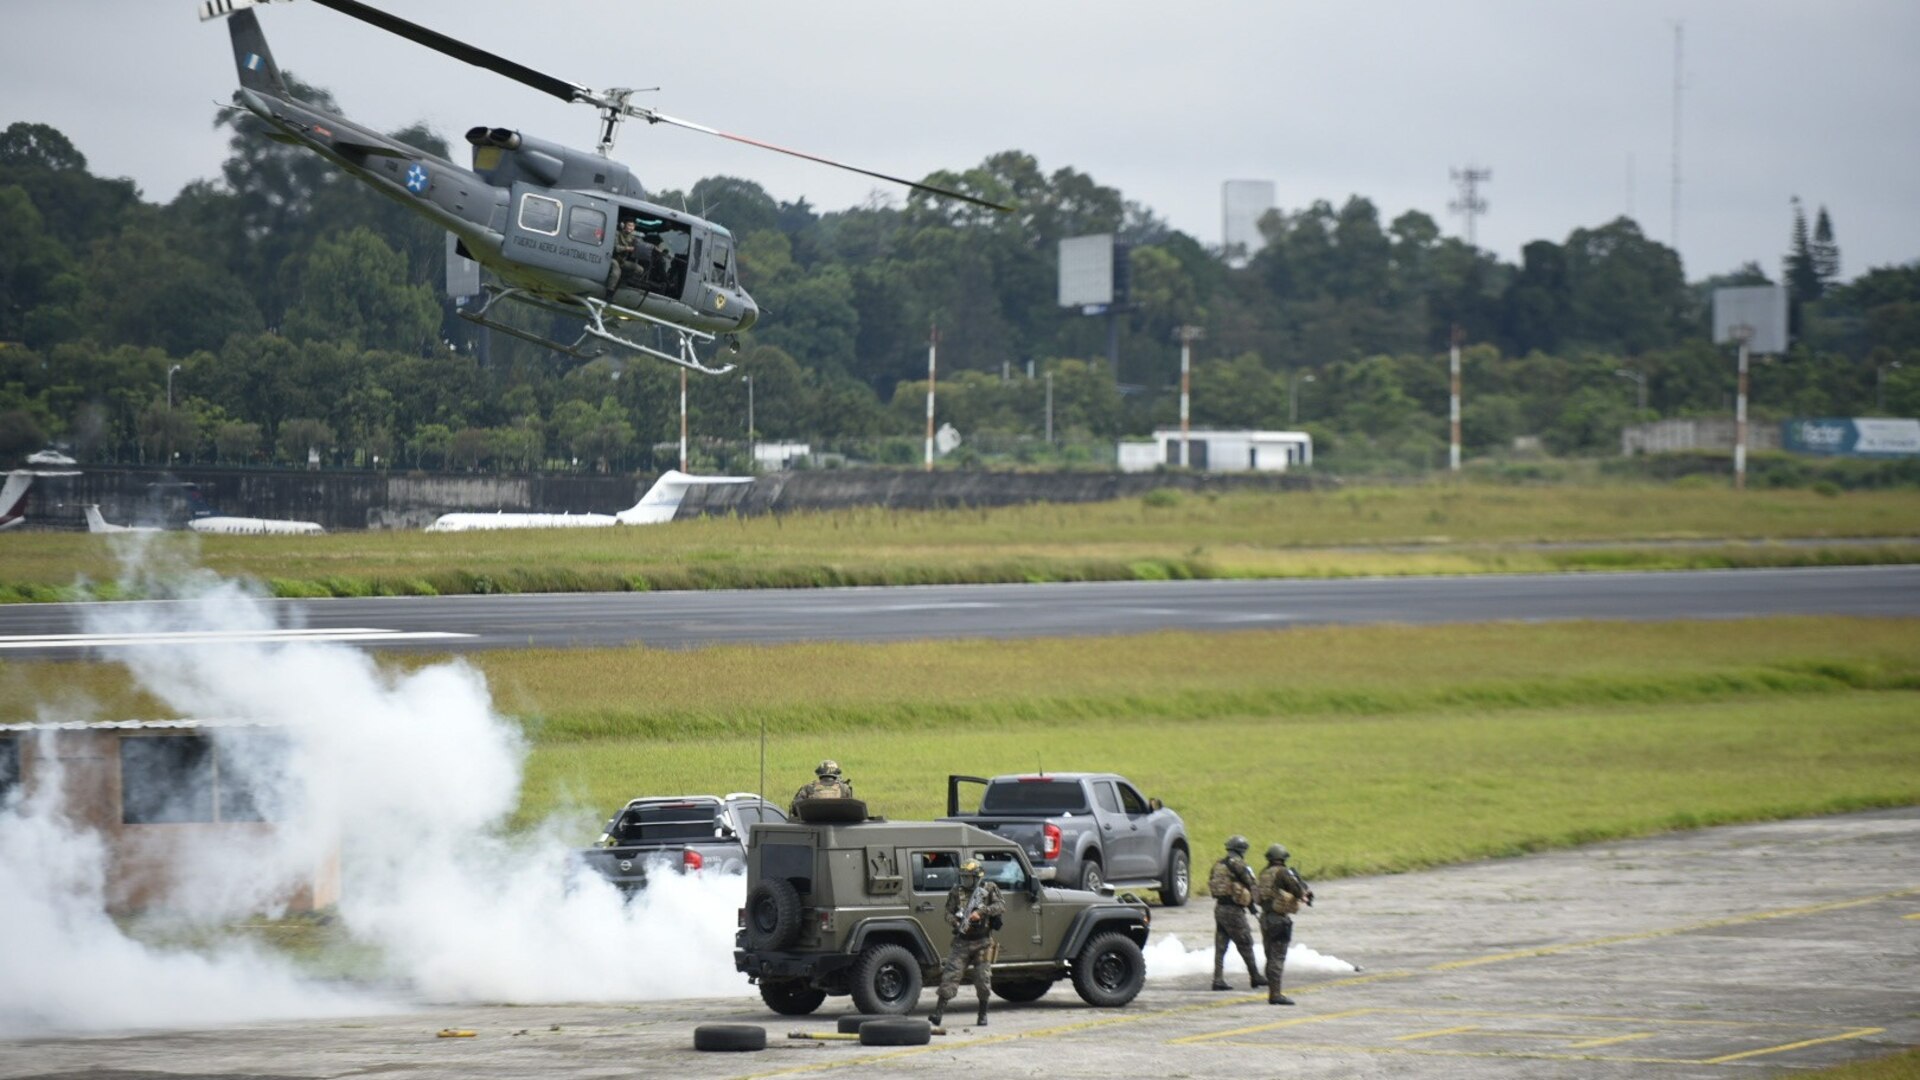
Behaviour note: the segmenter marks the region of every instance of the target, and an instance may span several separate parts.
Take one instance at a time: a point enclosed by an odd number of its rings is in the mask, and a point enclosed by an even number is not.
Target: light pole
[[[1317,381],[1314,374],[1295,369],[1289,380],[1289,426],[1298,424],[1298,412],[1297,405],[1298,401],[1299,385],[1302,381],[1309,383]]]
[[[753,381],[751,374],[746,374],[741,377],[747,388],[747,438],[749,454],[748,467],[750,471],[756,471],[757,465],[755,450]]]
[[[172,364],[167,371],[167,406],[170,413],[173,406],[173,378],[174,374],[181,369],[182,365],[178,364]]]
[[[1893,361],[1888,363],[1876,365],[1876,412],[1885,413],[1884,392],[1885,373],[1890,369],[1897,370],[1903,366],[1900,361]]]
[[[1644,374],[1627,369],[1616,369],[1613,375],[1635,382],[1637,389],[1637,411],[1644,412],[1647,407],[1647,391],[1648,377]]]
[[[1197,326],[1183,325],[1175,329],[1175,336],[1181,346],[1181,382],[1179,412],[1181,433],[1179,466],[1186,467],[1191,464],[1189,435],[1190,397],[1190,356],[1192,342],[1205,336],[1203,329]]]

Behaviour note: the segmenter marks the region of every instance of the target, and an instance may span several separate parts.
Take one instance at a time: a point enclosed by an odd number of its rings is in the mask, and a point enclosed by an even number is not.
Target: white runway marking
[[[256,631],[171,631],[123,634],[0,635],[0,650],[13,649],[101,648],[144,645],[257,644],[299,642],[375,642],[469,638],[477,635],[456,632],[404,631],[375,628],[312,628],[308,629],[276,629]]]

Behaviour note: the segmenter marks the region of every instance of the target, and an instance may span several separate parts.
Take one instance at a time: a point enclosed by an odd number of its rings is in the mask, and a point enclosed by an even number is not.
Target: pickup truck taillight
[[[697,851],[686,848],[683,852],[683,868],[688,871],[698,871],[704,866],[704,859]]]
[[[1062,833],[1059,827],[1052,823],[1045,823],[1043,830],[1043,842],[1042,857],[1046,860],[1053,860],[1058,858],[1062,845]]]

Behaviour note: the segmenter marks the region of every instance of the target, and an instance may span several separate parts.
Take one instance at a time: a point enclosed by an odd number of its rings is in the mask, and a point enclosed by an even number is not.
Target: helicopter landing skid
[[[587,344],[588,335],[584,333],[571,344],[566,344],[491,317],[487,314],[494,302],[500,299],[517,299],[555,310],[564,310],[540,303],[520,290],[486,287],[486,298],[479,308],[471,311],[457,307],[456,312],[461,318],[479,325],[584,361],[590,361],[606,355],[608,350],[601,346]],[[566,314],[577,314],[567,310]]]
[[[457,312],[464,319],[583,360],[598,359],[610,350],[589,342],[589,337],[628,350],[641,353],[703,374],[718,375],[733,370],[732,363],[716,369],[701,363],[694,352],[694,344],[714,341],[714,335],[681,327],[652,315],[587,297],[559,301],[520,289],[483,286],[487,297],[477,310]],[[513,326],[487,315],[493,305],[502,299],[511,299],[558,313],[584,318],[586,323],[579,338],[570,344],[565,344]],[[679,348],[678,356],[622,337],[606,328],[606,315],[609,311],[620,317],[652,323],[675,335]]]

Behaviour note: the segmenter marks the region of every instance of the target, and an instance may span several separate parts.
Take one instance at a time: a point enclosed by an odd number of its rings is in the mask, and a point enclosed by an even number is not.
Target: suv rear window
[[[981,813],[1039,814],[1086,813],[1088,809],[1082,785],[1077,781],[1033,780],[995,781],[986,788],[982,801]]]
[[[621,844],[710,840],[716,836],[719,828],[720,806],[715,802],[677,802],[662,804],[646,804],[623,809],[612,835]]]

